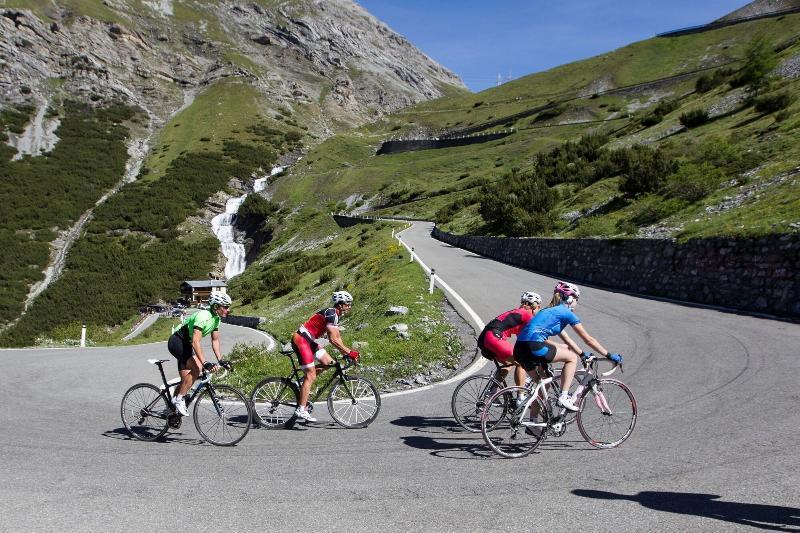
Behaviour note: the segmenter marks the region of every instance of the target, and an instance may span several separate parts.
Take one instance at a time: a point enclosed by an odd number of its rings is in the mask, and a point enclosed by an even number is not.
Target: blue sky
[[[709,22],[747,4],[746,0],[383,0],[356,0],[359,4],[441,64],[458,74],[470,89],[476,92],[496,85],[498,73],[507,80],[606,52],[665,31]]]

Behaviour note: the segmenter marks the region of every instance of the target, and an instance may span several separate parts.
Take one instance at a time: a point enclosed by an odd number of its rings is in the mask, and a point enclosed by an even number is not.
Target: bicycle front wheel
[[[168,429],[168,418],[171,413],[170,407],[161,391],[154,385],[146,383],[141,383],[133,386],[124,394],[121,404],[121,417],[124,425],[134,438],[144,441],[153,441],[163,436]]]
[[[451,409],[456,422],[462,427],[468,431],[477,433],[481,431],[481,417],[489,397],[495,392],[502,389],[505,385],[490,375],[479,375],[466,378],[454,390],[451,400]],[[487,425],[492,428],[505,416],[507,404],[506,400],[507,396],[501,396],[503,409],[491,409],[492,420],[487,420]]]
[[[249,430],[252,420],[252,413],[249,401],[242,392],[228,385],[207,385],[195,401],[193,416],[196,429],[207,442],[219,446],[230,446],[234,445],[243,439]]]
[[[488,401],[481,424],[483,438],[492,451],[505,458],[518,458],[525,457],[536,449],[545,438],[548,424],[548,415],[544,405],[540,398],[529,399],[530,391],[524,387],[511,387],[501,390],[492,395]],[[507,416],[492,428],[487,423],[495,418],[490,414],[492,409],[499,410],[498,398],[504,395],[508,398],[514,398],[521,397],[526,399],[518,409],[511,402]]]
[[[368,426],[378,415],[381,405],[381,400],[377,389],[371,381],[361,377],[349,376],[340,380],[332,389],[327,399],[327,403],[330,414],[336,423],[347,428],[363,428]]]
[[[251,395],[251,400],[253,407],[255,420],[260,426],[268,429],[289,428],[294,424],[296,419],[295,410],[299,402],[299,391],[294,383],[285,378],[277,377],[267,377],[256,386]]]
[[[577,418],[577,426],[584,439],[592,446],[599,448],[614,448],[623,443],[631,434],[635,427],[637,416],[637,405],[633,394],[627,386],[621,382],[611,379],[599,379],[596,384],[586,391],[580,402]]]

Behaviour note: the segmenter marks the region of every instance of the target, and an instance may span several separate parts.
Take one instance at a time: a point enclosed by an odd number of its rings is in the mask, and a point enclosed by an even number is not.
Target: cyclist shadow
[[[437,433],[450,432],[468,434],[468,432],[458,424],[451,417],[434,417],[412,416],[402,416],[389,422],[393,425],[412,428],[414,431],[426,433]]]
[[[167,432],[163,437],[151,442],[163,444],[181,444],[197,446],[198,445],[211,445],[202,440],[203,439],[182,437],[178,434]],[[123,427],[101,433],[103,437],[111,438],[120,440],[135,441],[139,440],[134,438],[129,434],[128,430]]]
[[[600,499],[615,499],[632,501],[652,510],[710,518],[747,526],[777,531],[797,531],[800,524],[800,509],[788,507],[759,504],[719,501],[720,496],[711,494],[687,493],[659,491],[643,491],[633,495],[618,494],[610,492],[594,490],[575,489],[571,492],[578,496]]]

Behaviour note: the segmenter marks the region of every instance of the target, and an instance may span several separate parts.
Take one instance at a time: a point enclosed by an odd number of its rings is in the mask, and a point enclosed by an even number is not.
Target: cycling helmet
[[[576,285],[563,281],[558,281],[553,292],[561,295],[563,301],[564,301],[571,309],[580,297],[580,290]]]
[[[232,302],[231,298],[226,293],[216,292],[211,294],[208,301],[208,306],[212,307],[220,305],[223,306],[230,306]]]
[[[521,303],[527,303],[533,305],[541,305],[542,301],[541,297],[538,293],[531,291],[527,291],[522,293],[521,298]]]
[[[352,296],[349,292],[345,291],[335,291],[332,296],[332,301],[334,305],[345,303],[343,304],[352,304],[353,300]]]

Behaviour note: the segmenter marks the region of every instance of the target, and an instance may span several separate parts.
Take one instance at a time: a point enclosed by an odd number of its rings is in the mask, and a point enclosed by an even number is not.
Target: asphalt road
[[[626,373],[620,377],[636,392],[640,416],[633,436],[618,450],[595,450],[585,443],[573,426],[561,439],[548,439],[534,455],[509,461],[492,455],[479,436],[461,431],[450,418],[449,399],[456,384],[385,399],[378,420],[363,431],[337,428],[323,408],[317,410],[321,421],[289,431],[254,430],[235,448],[218,448],[202,442],[190,422],[159,443],[132,441],[121,426],[119,405],[122,394],[133,382],[158,380],[156,370],[145,359],[167,355],[165,344],[110,349],[0,350],[3,371],[0,407],[0,531],[88,530],[105,531],[200,529],[306,531],[487,530],[725,530],[764,527],[775,530],[800,530],[800,445],[796,362],[800,351],[800,325],[647,299],[585,287],[577,311],[587,329],[610,349],[626,355]],[[513,305],[523,290],[549,291],[555,280],[482,258],[431,239],[425,225],[417,224],[402,237],[485,321]],[[223,325],[223,347],[231,347],[234,341],[263,342],[256,332]]]

